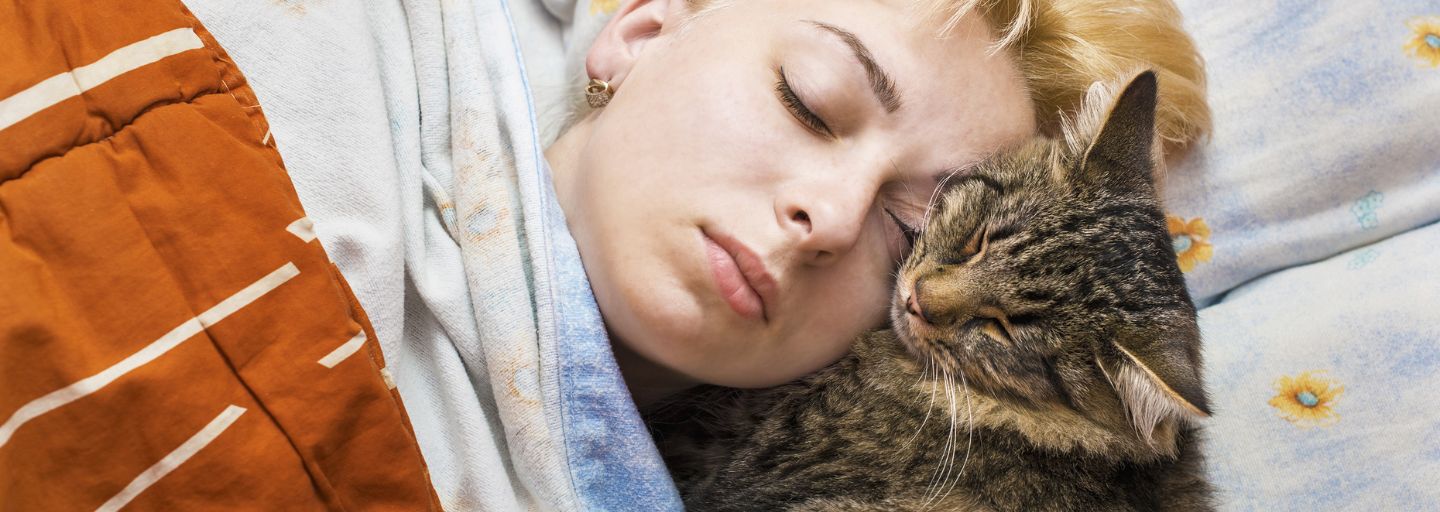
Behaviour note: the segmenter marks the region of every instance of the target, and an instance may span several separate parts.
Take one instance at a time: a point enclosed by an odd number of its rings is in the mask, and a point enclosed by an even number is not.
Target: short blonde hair
[[[1190,37],[1183,31],[1180,12],[1170,0],[917,0],[925,14],[940,17],[942,35],[966,14],[980,13],[996,33],[995,48],[1012,54],[1019,65],[1036,107],[1037,122],[1047,133],[1058,134],[1063,119],[1077,113],[1092,83],[1127,79],[1140,69],[1152,69],[1158,73],[1160,91],[1156,120],[1157,135],[1164,141],[1165,153],[1173,156],[1210,133],[1210,112],[1206,102],[1204,62]]]
[[[995,49],[1014,56],[1035,104],[1037,123],[1045,133],[1059,137],[1063,120],[1077,114],[1092,83],[1129,79],[1142,69],[1156,70],[1161,88],[1156,119],[1157,135],[1164,141],[1163,153],[1174,157],[1210,132],[1210,112],[1206,102],[1204,63],[1190,37],[1183,31],[1180,12],[1170,0],[914,0],[923,16],[939,18],[939,35],[945,35],[964,16],[978,12],[996,34]],[[693,15],[697,16],[730,3],[725,0],[687,0]]]

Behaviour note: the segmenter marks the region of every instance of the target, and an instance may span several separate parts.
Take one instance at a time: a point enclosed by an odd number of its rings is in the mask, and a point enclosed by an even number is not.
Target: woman
[[[1055,27],[1116,20],[1028,19],[1026,9],[1060,17],[1065,5],[977,6],[990,17],[952,17],[944,38],[933,36],[940,26],[904,3],[789,2],[772,5],[702,6],[681,1],[643,0],[627,3],[602,31],[587,55],[587,71],[616,92],[608,105],[586,116],[546,151],[560,198],[632,391],[640,403],[699,382],[741,387],[775,386],[837,360],[857,332],[881,324],[890,286],[888,273],[905,252],[901,223],[916,226],[937,183],[995,150],[1029,137],[1074,99],[1085,83],[1137,62],[1110,53],[1134,48],[1103,48],[1104,40],[1087,40],[1104,61],[1065,53]],[[1192,54],[1132,57],[1184,63],[1163,79],[1172,102],[1166,128],[1173,139],[1188,139],[1204,121],[1198,100],[1199,66]],[[1161,50],[1185,49],[1183,36],[1172,26],[1152,30]],[[1006,42],[996,39],[1009,26]],[[1075,83],[1051,83],[1057,76]]]

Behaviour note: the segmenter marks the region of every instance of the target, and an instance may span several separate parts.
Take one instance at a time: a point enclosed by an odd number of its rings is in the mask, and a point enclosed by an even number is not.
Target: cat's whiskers
[[[936,493],[933,497],[936,503],[950,479],[951,474],[955,468],[956,451],[958,447],[958,404],[956,398],[954,379],[954,373],[947,372],[947,392],[949,400],[949,408],[950,426],[947,447],[944,452],[948,457],[944,474],[936,488]]]
[[[971,402],[970,391],[963,371],[959,372],[961,383],[961,389],[965,394],[965,399],[967,411],[967,439],[966,454],[963,460],[954,480],[939,499],[937,503],[942,502],[953,490],[962,478],[972,451],[974,436],[974,413]]]
[[[929,224],[930,217],[937,204],[937,199],[939,195],[944,188],[946,183],[961,172],[960,170],[954,170],[941,179],[932,193],[931,197],[927,203],[927,207],[923,216],[920,228],[923,231]]]
[[[949,479],[950,472],[954,469],[956,442],[956,423],[958,411],[955,396],[954,378],[949,369],[943,367],[945,378],[945,389],[948,400],[948,408],[950,424],[946,442],[942,448],[940,457],[946,457],[937,468],[937,474],[933,477],[925,492],[926,500],[921,510],[927,509],[932,505],[938,503],[938,499],[942,494]]]
[[[907,450],[919,436],[927,422],[933,408],[935,392],[937,384],[935,380],[931,378],[932,386],[930,397],[930,403],[927,407],[926,414],[915,433],[906,444]],[[933,358],[927,357],[925,367],[921,374],[920,381],[917,381],[917,385],[929,376],[933,370],[934,364]]]
[[[944,464],[943,459],[939,459],[943,462],[938,463],[928,482],[923,496],[927,498],[926,504],[928,507],[928,498],[931,494],[931,492],[937,482]],[[942,380],[948,383],[948,369],[942,365],[938,367],[941,370]],[[946,445],[942,445],[942,457],[945,446],[948,446],[948,436]],[[948,390],[948,385],[941,387]]]

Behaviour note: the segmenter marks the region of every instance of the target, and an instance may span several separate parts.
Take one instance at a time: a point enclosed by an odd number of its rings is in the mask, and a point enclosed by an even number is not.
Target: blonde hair
[[[1172,157],[1210,133],[1210,108],[1206,105],[1204,63],[1190,37],[1183,31],[1180,12],[1170,0],[913,0],[924,17],[939,18],[939,36],[945,36],[966,14],[979,13],[997,35],[993,50],[1008,52],[1017,62],[1034,103],[1037,123],[1046,134],[1060,136],[1063,120],[1077,114],[1092,84],[1128,79],[1144,68],[1156,71],[1161,86],[1156,119],[1157,136],[1164,141],[1163,153]],[[730,3],[725,0],[687,0],[693,16],[699,16]]]
[[[1092,84],[1128,79],[1141,69],[1151,69],[1157,72],[1160,90],[1156,119],[1157,136],[1164,141],[1165,153],[1172,156],[1208,134],[1211,127],[1209,107],[1206,103],[1204,63],[1190,37],[1183,31],[1180,12],[1170,0],[917,0],[925,14],[940,17],[942,35],[967,14],[980,13],[996,33],[995,49],[1014,55],[1036,107],[1037,122],[1047,133],[1058,134],[1064,118],[1075,115]]]

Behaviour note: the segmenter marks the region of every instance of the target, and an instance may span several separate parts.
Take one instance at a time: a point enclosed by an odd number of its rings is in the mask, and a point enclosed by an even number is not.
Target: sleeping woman
[[[820,369],[846,355],[858,334],[884,323],[897,267],[909,250],[906,233],[917,230],[940,182],[967,172],[989,155],[1041,133],[1056,134],[1061,112],[1072,112],[1090,85],[1138,66],[1158,69],[1160,89],[1157,129],[1171,155],[1208,128],[1202,66],[1170,2],[1012,1],[783,2],[638,0],[624,3],[590,47],[585,61],[593,107],[545,151],[556,189],[628,388],[640,406],[699,384],[752,388],[779,385]]]
[[[1160,132],[1174,150],[1200,135],[1207,125],[1200,63],[1168,1],[1128,3],[1122,8],[1102,1],[779,2],[639,0],[625,3],[589,49],[585,70],[610,101],[582,117],[545,151],[557,191],[630,390],[641,404],[702,382],[744,388],[776,385],[818,369],[842,356],[859,333],[883,323],[894,269],[907,250],[904,234],[918,225],[937,185],[993,153],[1056,126],[1058,112],[1073,110],[1091,83],[1112,78],[1128,67],[1153,66],[1161,71]]]

